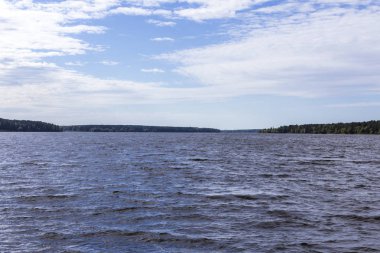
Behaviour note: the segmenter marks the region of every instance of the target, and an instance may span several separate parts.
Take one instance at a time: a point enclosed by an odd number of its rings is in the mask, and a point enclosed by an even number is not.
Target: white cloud
[[[173,38],[167,37],[158,37],[156,38],[152,38],[151,41],[160,42],[173,42],[174,40]]]
[[[152,24],[159,27],[172,27],[176,25],[176,23],[172,21],[166,21],[151,19],[150,19],[146,21],[148,22],[146,23]]]
[[[118,108],[126,105],[141,104],[154,104],[169,103],[188,100],[203,99],[213,97],[213,91],[206,88],[206,91],[193,88],[167,88],[158,83],[148,83],[111,79],[103,79],[58,67],[50,64],[39,64],[41,65],[8,68],[6,73],[0,71],[0,109],[5,110],[8,108],[28,108],[28,111],[34,115],[38,115],[41,111],[48,111],[49,116],[59,114],[60,116],[71,115],[75,113],[79,116],[86,112],[92,113],[99,109],[103,110],[107,108]],[[162,73],[161,69],[146,69],[147,72]]]
[[[201,21],[209,19],[230,18],[235,17],[238,11],[242,11],[247,9],[255,4],[266,2],[269,0],[242,0],[238,1],[234,0],[224,0],[222,4],[219,0],[188,0],[187,3],[193,4],[197,4],[198,6],[194,8],[184,8],[177,10],[174,12],[177,16],[197,21]]]
[[[74,35],[84,33],[104,33],[107,28],[100,26],[83,25],[83,19],[98,19],[114,14],[157,16],[173,18],[187,18],[197,20],[226,17],[259,1],[248,0],[238,1],[227,0],[225,4],[221,5],[217,1],[185,0],[178,1],[166,0],[131,0],[127,1],[111,0],[89,0],[79,1],[71,0],[50,2],[38,1],[20,1],[0,0],[0,15],[1,19],[0,26],[0,62],[35,62],[47,57],[84,54],[91,50],[100,50],[100,46],[90,44]],[[175,22],[171,20],[165,21],[151,19],[146,22],[159,26],[174,26]],[[181,8],[174,8],[166,5],[175,3],[180,4]],[[194,6],[194,4],[199,7],[185,7],[189,5]],[[194,17],[189,12],[196,12]],[[204,12],[206,9],[206,14],[198,14]]]
[[[115,66],[119,64],[119,62],[107,60],[102,60],[104,61],[100,61],[99,63],[107,66]]]
[[[174,0],[127,0],[127,2],[138,6],[151,7],[158,7],[163,4],[171,4],[182,1]]]
[[[76,25],[76,26],[65,27],[63,26],[59,28],[61,29],[57,29],[57,32],[59,32],[63,34],[71,34],[88,33],[97,34],[104,33],[106,29],[105,27],[97,26],[80,25]]]
[[[334,108],[347,108],[364,107],[380,107],[380,102],[358,102],[356,103],[351,103],[339,104],[335,104],[327,105],[327,107]]]
[[[151,91],[156,89],[158,85],[154,84],[133,82],[108,79],[102,79],[54,66],[42,66],[28,67],[30,66],[9,68],[7,73],[1,73],[0,92],[0,106],[3,107],[18,105],[26,108],[35,108],[39,106],[67,107],[84,106],[83,101],[89,106],[94,105],[108,105],[128,100],[128,103],[138,102],[148,98]]]
[[[105,31],[105,27],[79,24],[75,24],[78,19],[94,18],[104,16],[107,10],[115,4],[115,1],[108,1],[107,3],[100,1],[64,1],[57,3],[35,3],[31,1],[20,1],[16,2],[0,0],[0,38],[0,61],[17,62],[23,62],[28,61],[33,62],[38,61],[45,57],[83,54],[89,50],[96,50],[97,46],[92,46],[84,41],[71,36],[72,34],[85,33],[101,33]]]
[[[221,0],[143,0],[130,0],[126,2],[131,6],[121,7],[111,11],[113,14],[138,15],[146,16],[150,15],[163,16],[169,18],[175,18],[188,19],[196,21],[202,21],[212,19],[232,18],[236,16],[238,12],[244,11],[257,4],[268,2],[271,0],[224,0],[221,4]],[[160,26],[173,26],[175,23],[169,21],[165,22],[159,22],[151,23]],[[176,3],[179,7],[170,9],[166,8],[167,4],[172,4]]]
[[[42,107],[61,112],[76,108],[90,111],[94,108],[106,108],[117,105],[151,103],[164,103],[188,100],[209,100],[252,94],[270,94],[308,97],[368,93],[380,93],[380,26],[379,6],[340,8],[340,3],[359,4],[363,1],[329,1],[315,0],[309,4],[295,5],[290,0],[288,5],[274,5],[265,9],[247,9],[265,1],[225,1],[187,0],[180,1],[181,7],[169,9],[170,0],[132,0],[123,2],[100,0],[76,1],[72,0],[57,2],[8,1],[0,0],[0,108],[14,107],[29,108],[37,113]],[[226,26],[227,35],[236,36],[229,42],[162,55],[158,58],[175,62],[178,66],[176,71],[190,78],[198,86],[191,88],[169,88],[171,84],[145,83],[102,79],[61,68],[47,61],[50,56],[80,55],[99,48],[79,38],[77,34],[106,32],[106,27],[83,25],[83,19],[101,18],[117,13],[128,15],[165,16],[169,21],[146,21],[157,26],[171,26],[181,18],[200,21],[216,18],[241,17],[242,26]],[[165,73],[161,68],[140,69],[146,73]],[[119,63],[105,60],[99,63],[112,66]],[[315,2],[328,6],[320,10],[314,7]],[[83,63],[74,61],[65,63],[69,66],[78,66]],[[170,41],[170,38],[155,38],[155,41]]]
[[[153,11],[148,9],[135,7],[120,7],[112,11],[112,13],[117,14],[132,15],[141,16],[145,16],[152,15],[153,13]]]
[[[86,64],[86,62],[75,61],[73,62],[65,62],[65,65],[68,66],[85,66]]]
[[[167,59],[179,64],[177,72],[198,81],[208,87],[217,87],[219,93],[224,93],[228,95],[265,94],[310,97],[353,94],[374,92],[380,88],[380,26],[376,25],[380,22],[380,12],[376,7],[364,9],[346,9],[340,10],[344,14],[334,15],[338,11],[325,10],[309,14],[309,17],[302,20],[291,16],[285,19],[269,21],[264,27],[240,27],[246,34],[230,42],[192,49],[159,56],[158,59]]]
[[[168,17],[172,15],[172,11],[163,9],[146,8],[142,7],[119,7],[110,11],[110,14],[121,14],[133,16],[148,16],[152,15]]]
[[[164,73],[165,71],[161,69],[157,68],[153,68],[149,69],[141,69],[141,72],[150,73]]]

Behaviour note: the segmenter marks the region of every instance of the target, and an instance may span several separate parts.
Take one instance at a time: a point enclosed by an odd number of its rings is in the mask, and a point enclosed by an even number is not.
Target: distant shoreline
[[[285,134],[283,133],[292,134],[380,134],[380,120],[376,121],[375,120],[371,121],[361,122],[341,123],[319,124],[313,124],[293,125],[283,126],[276,128],[270,128],[261,130],[260,133],[268,133]]]
[[[380,120],[375,121],[344,123],[314,124],[293,125],[283,126],[275,128],[259,129],[223,130],[212,128],[190,127],[156,126],[134,125],[103,125],[99,124],[62,126],[57,125],[40,121],[20,120],[12,120],[0,118],[0,132],[121,132],[154,133],[260,133],[265,134],[269,133],[282,134],[380,134]]]
[[[39,121],[19,120],[14,120],[4,119],[0,118],[0,132],[168,132],[191,133],[218,133],[222,131],[214,128],[185,127],[159,126],[129,125],[82,125],[64,126],[60,126],[53,124]]]
[[[155,126],[133,125],[76,125],[72,126],[61,126],[62,131],[67,132],[162,132],[169,132],[190,133],[217,133],[221,132],[221,130],[213,128],[184,127],[160,126]]]

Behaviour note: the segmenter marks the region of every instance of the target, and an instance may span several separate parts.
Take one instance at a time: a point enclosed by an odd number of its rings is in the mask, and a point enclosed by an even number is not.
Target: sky
[[[213,127],[223,129],[248,129],[272,127],[291,124],[345,122],[373,120],[380,120],[380,0],[113,0],[33,0],[0,0],[0,118],[39,120],[63,125],[80,124],[132,124]]]

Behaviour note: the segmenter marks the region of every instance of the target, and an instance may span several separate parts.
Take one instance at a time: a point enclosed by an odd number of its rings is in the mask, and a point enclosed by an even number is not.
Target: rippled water
[[[0,252],[380,252],[380,136],[307,135],[213,134],[105,133],[0,133]]]

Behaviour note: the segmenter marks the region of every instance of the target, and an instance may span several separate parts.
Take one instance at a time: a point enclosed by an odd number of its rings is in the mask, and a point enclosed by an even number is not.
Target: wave
[[[74,199],[78,197],[78,195],[74,194],[73,195],[63,194],[58,194],[56,195],[37,195],[25,196],[21,196],[17,197],[17,199],[23,202],[38,202],[43,201],[60,200],[65,200]]]
[[[380,215],[367,215],[349,214],[341,214],[339,215],[335,215],[335,217],[336,217],[348,220],[364,222],[379,222],[380,220]]]
[[[256,222],[254,225],[255,227],[263,229],[273,229],[283,227],[314,227],[314,225],[310,224],[310,223],[299,220],[293,219],[285,219],[281,220],[272,220]]]
[[[40,235],[40,238],[46,240],[52,240],[56,241],[78,239],[98,239],[100,240],[105,237],[110,238],[116,238],[121,237],[127,240],[149,243],[191,244],[194,248],[198,245],[207,246],[213,246],[217,242],[209,238],[203,237],[192,237],[181,235],[175,235],[167,232],[137,231],[113,230],[103,230],[101,231],[91,232],[87,232],[79,234],[67,234],[56,232],[47,232]]]
[[[285,199],[289,197],[288,195],[267,194],[266,193],[248,194],[242,194],[238,193],[236,194],[232,193],[230,194],[221,194],[209,195],[205,195],[207,198],[215,200],[245,200],[249,201],[260,200],[276,200]]]
[[[33,160],[29,160],[31,161],[25,161],[20,164],[23,166],[45,166],[49,165],[49,162],[43,161]]]
[[[78,235],[78,237],[86,237],[86,238],[90,237],[94,238],[101,237],[126,237],[135,240],[144,242],[163,243],[179,243],[202,244],[211,244],[215,242],[209,238],[201,237],[189,237],[181,235],[174,235],[167,232],[137,231],[112,230],[104,230],[106,231],[91,232]]]
[[[279,178],[288,178],[292,176],[289,174],[284,174],[286,173],[281,174],[277,174],[265,173],[261,173],[263,174],[259,174],[258,176],[266,178],[278,177]]]

